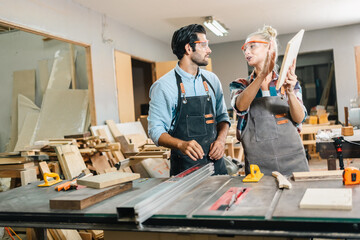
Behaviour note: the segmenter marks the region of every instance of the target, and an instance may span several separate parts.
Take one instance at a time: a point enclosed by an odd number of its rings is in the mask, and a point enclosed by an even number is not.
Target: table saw
[[[141,223],[141,227],[136,221],[119,213],[123,206],[135,205],[141,195],[143,200],[169,179],[138,179],[133,182],[133,188],[101,202],[82,210],[68,210],[50,209],[49,203],[50,199],[68,194],[68,192],[56,192],[53,187],[45,188],[36,187],[41,182],[35,182],[23,187],[16,188],[6,192],[0,193],[0,226],[7,226],[31,227],[42,230],[47,228],[76,229],[99,229],[115,231],[153,232],[172,233],[196,233],[222,235],[242,235],[263,236],[349,238],[360,238],[360,189],[358,185],[344,186],[341,180],[336,180],[297,182],[290,180],[292,184],[292,189],[279,189],[276,179],[271,176],[265,176],[257,183],[242,183],[243,176],[208,176],[202,180],[194,187],[186,191],[172,201],[164,202],[161,208],[149,218]],[[351,188],[353,205],[351,210],[317,210],[299,209],[299,203],[307,188]],[[236,204],[225,210],[210,210],[211,206],[232,187],[248,189],[247,194]]]

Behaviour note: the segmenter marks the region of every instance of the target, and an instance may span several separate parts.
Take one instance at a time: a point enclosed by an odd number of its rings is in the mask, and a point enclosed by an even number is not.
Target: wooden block
[[[342,179],[343,170],[333,170],[331,171],[321,171],[301,172],[294,172],[293,175],[294,181],[303,181],[330,180],[338,180]]]
[[[91,136],[90,132],[86,132],[82,133],[68,135],[65,135],[64,138],[75,138],[73,139],[80,138],[84,138],[89,137]]]
[[[104,237],[104,233],[103,230],[86,230],[92,234],[93,239],[99,239]]]
[[[75,240],[82,240],[82,237],[81,239],[80,235],[77,230],[67,229],[58,229],[57,231],[61,239],[68,240],[68,239]]]
[[[300,203],[300,208],[311,209],[325,209],[352,210],[352,189],[328,188],[308,188],[305,193]]]
[[[99,175],[88,177],[84,179],[78,179],[77,182],[78,184],[93,188],[103,188],[130,181],[140,178],[140,174],[133,173],[113,172],[109,172],[111,173],[107,173]]]
[[[26,186],[29,183],[37,181],[37,177],[36,170],[34,169],[27,169],[29,170],[22,171],[20,172],[21,178],[21,182],[22,186]]]
[[[86,167],[86,166],[78,148],[74,145],[61,145],[55,147],[58,159],[60,163],[63,172],[66,179],[69,180],[79,175]]]
[[[118,137],[119,136],[123,135],[117,127],[114,121],[115,120],[106,120],[106,123],[109,128],[110,131],[114,138]]]
[[[129,142],[129,141],[124,135],[120,135],[120,136],[115,137],[115,141],[119,142],[121,146],[121,149],[123,153],[134,152],[138,152],[138,149],[136,149],[134,144]]]
[[[50,171],[58,174],[59,176],[61,173],[61,169],[60,171],[59,163],[57,162],[49,162],[48,165],[50,169]]]
[[[118,194],[124,191],[128,190],[132,188],[132,182],[127,182],[129,183],[120,184],[106,188],[99,189],[87,188],[80,189],[76,191],[67,194],[63,196],[50,199],[50,209],[63,209],[80,210],[86,208]],[[81,185],[83,184],[77,183]]]
[[[279,188],[285,188],[290,189],[292,188],[292,184],[280,173],[276,171],[273,171],[272,174],[272,176],[276,177],[276,180],[277,178]]]
[[[318,124],[318,117],[316,116],[309,116],[309,124]]]
[[[92,234],[88,232],[80,231],[79,233],[82,239],[83,240],[92,240]]]
[[[44,175],[44,173],[49,173],[51,172],[46,162],[44,160],[43,162],[39,162],[39,167],[41,175]]]
[[[97,153],[92,156],[91,157],[90,159],[92,163],[92,166],[97,170],[95,171],[99,174],[105,173],[105,169],[107,169],[111,168],[111,167],[106,156],[99,154],[101,153]]]
[[[354,134],[353,126],[345,126],[341,128],[341,134],[344,136],[353,136]]]

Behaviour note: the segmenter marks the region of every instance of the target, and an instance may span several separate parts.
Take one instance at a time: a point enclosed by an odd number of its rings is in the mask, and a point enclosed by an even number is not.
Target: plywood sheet
[[[35,100],[35,70],[25,70],[21,71],[15,71],[13,75],[13,84],[12,99],[11,128],[10,137],[10,141],[7,147],[6,151],[9,152],[13,151],[17,141],[18,131],[18,109],[17,111],[18,102],[17,104],[18,94],[21,94],[28,98],[34,102]]]
[[[167,163],[167,160],[162,158],[148,158],[142,161],[141,162],[142,166],[145,168],[150,177],[157,178],[168,178],[170,175],[169,167]]]
[[[43,60],[38,61],[39,76],[40,86],[40,90],[43,97],[47,88],[48,83],[50,75],[49,70],[49,64],[47,59]]]
[[[120,52],[115,50],[115,61],[116,79],[117,87],[118,105],[119,117],[121,122],[131,122],[135,121],[135,113],[133,87],[132,71],[131,62],[131,56],[125,53]]]
[[[52,69],[50,74],[49,81],[47,87],[48,89],[52,89],[65,90],[69,89],[71,81],[71,62],[70,55],[69,51],[65,50],[60,50],[55,53],[55,57]]]
[[[64,135],[70,135],[84,132],[85,123],[88,105],[88,90],[58,90],[48,89],[45,95],[40,113],[39,120],[36,129],[35,141],[58,138],[63,138]]]
[[[36,126],[39,118],[39,112],[32,112],[27,114],[24,121],[23,126],[19,135],[18,140],[14,149],[14,151],[22,151],[26,149],[28,147],[33,145],[33,139],[35,131]]]
[[[80,210],[86,208],[118,194],[132,188],[132,182],[127,182],[129,183],[120,184],[106,188],[100,189],[88,188],[84,188],[67,194],[63,196],[50,199],[50,209],[63,209]]]
[[[101,132],[105,132],[106,136],[109,141],[113,143],[114,141],[115,143],[115,140],[112,135],[108,126],[106,125],[99,125],[97,126],[92,126],[91,125],[90,130],[93,136],[101,136],[103,135],[99,134],[99,133],[98,129],[99,131],[101,128]]]
[[[328,188],[308,188],[305,193],[300,203],[300,208],[313,209],[331,209],[348,210],[352,210],[352,189]]]
[[[86,166],[83,159],[77,146],[73,145],[60,145],[55,148],[59,162],[64,173],[66,179],[69,180],[77,176],[82,173],[82,170],[86,169]]]
[[[124,135],[130,135],[139,134],[147,138],[147,135],[140,121],[135,121],[137,122],[132,122],[120,123],[116,124],[117,127],[120,132]]]
[[[281,68],[279,74],[279,79],[277,83],[276,88],[277,90],[280,89],[284,82],[287,74],[288,70],[293,63],[294,59],[298,58],[297,57],[304,33],[304,32],[303,28],[288,42],[287,47],[284,56]]]
[[[17,102],[18,102],[18,132],[19,136],[24,123],[26,115],[29,113],[39,113],[40,111],[40,109],[33,101],[21,94],[20,95],[19,93]]]
[[[108,173],[94,176],[88,177],[84,179],[78,179],[78,184],[93,188],[103,188],[130,181],[140,178],[140,174],[135,173],[115,172],[110,172]]]

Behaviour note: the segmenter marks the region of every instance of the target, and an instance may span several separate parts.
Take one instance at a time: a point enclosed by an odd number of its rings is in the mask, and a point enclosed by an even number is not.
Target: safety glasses
[[[270,42],[255,40],[251,41],[245,42],[241,49],[245,53],[248,48],[250,51],[256,49],[259,45],[260,44],[267,44]]]
[[[206,48],[209,46],[209,40],[204,40],[206,41],[195,41],[192,43],[198,44],[196,43],[200,44],[201,47]]]

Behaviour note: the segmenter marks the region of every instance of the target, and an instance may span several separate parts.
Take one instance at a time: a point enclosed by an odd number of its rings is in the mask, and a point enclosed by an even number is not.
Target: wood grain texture
[[[343,170],[332,170],[328,171],[322,171],[302,172],[294,172],[293,175],[294,181],[305,181],[324,180],[337,180],[342,179],[342,176]]]
[[[101,189],[85,188],[71,192],[63,196],[50,199],[50,209],[63,209],[80,210],[86,208],[118,194],[124,191],[128,190],[132,188],[132,182],[127,182],[129,183],[120,184],[110,187]]]
[[[77,146],[73,145],[60,145],[55,148],[59,162],[64,173],[66,179],[69,180],[79,175],[82,171],[82,170],[86,169],[86,166],[83,159]]]
[[[135,173],[115,172],[110,172],[104,174],[88,177],[83,179],[79,179],[77,180],[78,184],[93,188],[103,188],[130,181],[140,178],[140,174]]]
[[[308,188],[305,193],[300,203],[300,208],[311,209],[329,209],[348,210],[352,210],[352,189],[327,188]]]

